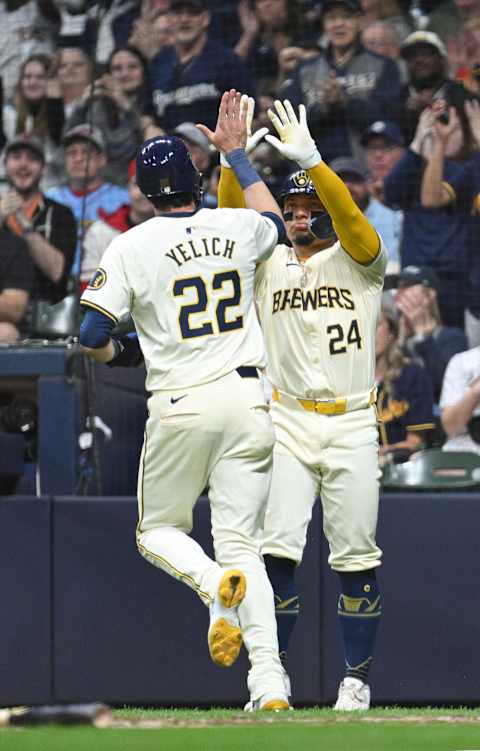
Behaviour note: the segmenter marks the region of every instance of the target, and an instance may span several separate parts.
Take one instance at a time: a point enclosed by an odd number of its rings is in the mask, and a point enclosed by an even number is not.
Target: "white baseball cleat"
[[[239,604],[243,601],[246,591],[246,578],[242,571],[231,569],[225,572],[221,578],[216,597],[210,608],[210,625],[208,633],[208,641],[210,656],[214,663],[222,667],[230,667],[238,657],[243,641],[237,610]]]
[[[265,694],[257,700],[252,700],[245,705],[244,711],[248,712],[265,711],[269,711],[278,712],[293,709],[290,705],[287,695],[277,692],[270,692]]]
[[[357,678],[346,677],[340,684],[338,692],[338,697],[333,710],[340,711],[364,711],[370,709],[370,687]]]
[[[288,674],[284,668],[283,673],[283,678],[286,698],[289,710],[293,710],[293,706],[291,706],[291,683]],[[250,700],[244,707],[243,711],[248,712],[257,711],[260,707],[254,705],[258,704],[258,700],[257,702]],[[282,699],[284,698],[282,695]]]

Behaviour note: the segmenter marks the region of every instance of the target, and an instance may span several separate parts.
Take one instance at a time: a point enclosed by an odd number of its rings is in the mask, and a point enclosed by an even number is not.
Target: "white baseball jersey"
[[[374,384],[376,326],[380,308],[384,274],[388,258],[382,240],[380,252],[370,265],[356,263],[337,241],[334,245],[315,254],[304,263],[300,263],[292,248],[279,244],[270,259],[257,269],[255,297],[266,341],[268,364],[267,374],[271,383],[279,389],[293,395],[305,398],[328,399],[367,392]]]
[[[264,367],[265,363],[264,343],[253,303],[254,276],[257,263],[268,258],[278,241],[277,229],[272,221],[251,209],[203,209],[193,214],[174,214],[153,218],[129,230],[112,241],[81,299],[82,304],[98,309],[116,321],[127,312],[132,313],[147,368],[147,390],[178,389],[209,382],[226,374],[240,366]]]

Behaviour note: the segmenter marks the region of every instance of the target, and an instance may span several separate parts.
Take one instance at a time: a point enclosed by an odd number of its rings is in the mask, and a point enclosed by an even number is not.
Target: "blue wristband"
[[[244,150],[239,148],[232,151],[225,155],[241,186],[244,190],[253,184],[261,182],[261,178],[253,167],[252,167]]]

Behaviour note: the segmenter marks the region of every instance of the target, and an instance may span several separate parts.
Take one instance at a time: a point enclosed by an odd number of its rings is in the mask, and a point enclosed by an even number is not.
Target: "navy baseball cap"
[[[402,268],[398,277],[398,287],[403,288],[419,284],[438,291],[439,287],[439,279],[433,270],[427,267],[421,267],[413,265]]]
[[[325,0],[321,7],[321,14],[322,16],[329,10],[334,7],[338,6],[342,6],[348,10],[352,13],[361,13],[361,8],[360,3],[356,0]]]
[[[397,124],[391,121],[382,121],[373,122],[362,134],[360,141],[363,146],[367,145],[370,139],[376,136],[380,136],[391,142],[393,144],[400,146],[404,146],[405,144],[403,133]]]
[[[356,176],[360,178],[363,181],[367,179],[367,171],[363,168],[358,160],[348,157],[340,157],[333,160],[328,166],[338,175],[346,174]]]
[[[200,13],[208,9],[207,4],[204,0],[172,0],[170,6],[170,10],[174,12],[182,9],[183,8],[187,8],[192,10],[196,13]]]

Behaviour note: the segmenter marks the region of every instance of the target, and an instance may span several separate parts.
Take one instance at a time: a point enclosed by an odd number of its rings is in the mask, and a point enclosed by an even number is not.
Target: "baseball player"
[[[346,658],[346,674],[340,685],[335,710],[369,709],[370,691],[367,680],[380,613],[380,595],[375,572],[381,561],[381,552],[375,541],[378,505],[378,435],[374,402],[375,335],[387,254],[380,238],[356,205],[343,182],[323,162],[308,129],[304,105],[300,106],[299,121],[289,101],[277,102],[270,118],[281,139],[265,137],[284,157],[296,161],[302,169],[287,179],[280,197],[290,245],[280,244],[270,258],[258,267],[256,277],[256,300],[267,347],[268,376],[273,388],[271,411],[276,434],[273,475],[266,515],[262,550],[275,594],[279,645],[284,659],[290,637],[300,606],[293,579],[296,566],[301,560],[316,493],[321,493],[325,532],[330,548],[329,565],[339,574],[340,586],[338,612]],[[220,205],[239,205],[240,190],[232,169],[222,167],[219,195]]]
[[[253,302],[255,266],[266,259],[285,235],[280,209],[246,158],[244,150],[246,139],[245,114],[236,91],[229,91],[222,98],[215,135],[229,159],[244,191],[247,210],[200,210],[200,177],[182,140],[174,137],[157,137],[144,142],[137,158],[137,184],[155,207],[155,216],[112,240],[80,301],[87,309],[79,338],[86,352],[98,361],[128,364],[131,355],[128,340],[116,341],[110,333],[117,320],[127,312],[132,315],[147,368],[146,389],[152,393],[139,471],[137,545],[145,559],[191,587],[210,608],[209,649],[214,663],[229,667],[238,655],[243,637],[251,662],[248,684],[257,709],[280,710],[289,708],[278,651],[273,595],[260,552],[261,527],[270,481],[274,434],[257,371],[265,365],[264,345]],[[194,503],[209,483],[215,562],[190,536]]]

